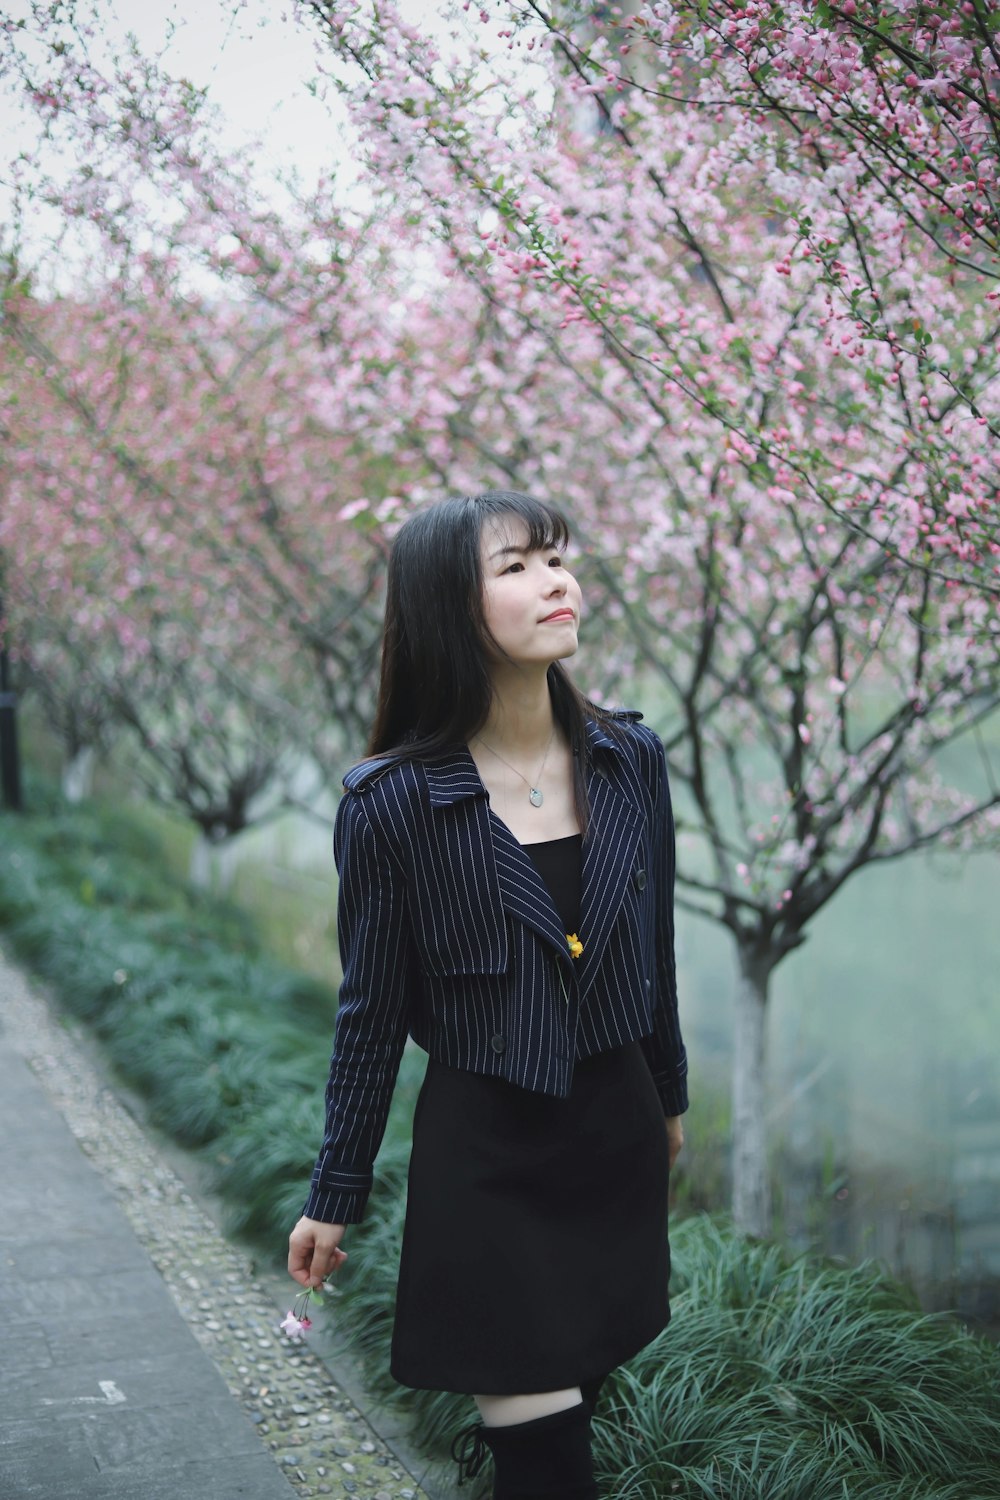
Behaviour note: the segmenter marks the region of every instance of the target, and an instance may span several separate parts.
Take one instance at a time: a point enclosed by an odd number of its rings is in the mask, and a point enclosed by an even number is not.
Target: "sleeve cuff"
[[[664,1114],[668,1117],[678,1116],[686,1112],[689,1106],[686,1078],[670,1080],[653,1079],[664,1110]]]
[[[302,1211],[304,1216],[319,1222],[341,1224],[359,1223],[363,1218],[368,1196],[367,1190],[352,1190],[314,1186],[311,1190]]]
[[[360,1222],[373,1184],[373,1173],[369,1170],[358,1170],[328,1162],[322,1155],[313,1172],[309,1194],[302,1212],[305,1216],[321,1222],[346,1224]]]
[[[663,1067],[664,1056],[655,1033],[641,1037],[640,1041],[654,1085],[666,1115],[672,1117],[685,1113],[689,1107],[687,1085],[687,1052],[681,1046],[679,1058],[667,1059],[669,1066]]]

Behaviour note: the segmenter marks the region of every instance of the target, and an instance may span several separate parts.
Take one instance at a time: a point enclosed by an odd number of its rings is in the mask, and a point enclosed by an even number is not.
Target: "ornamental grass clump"
[[[987,1343],[971,1337],[946,1316],[923,1316],[911,1295],[876,1266],[847,1267],[788,1257],[772,1246],[758,1245],[702,1217],[674,1227],[673,1321],[669,1329],[613,1376],[595,1428],[595,1454],[610,1493],[625,1500],[653,1500],[674,1495],[712,1500],[944,1500],[989,1500],[1000,1495],[1000,1354]]]

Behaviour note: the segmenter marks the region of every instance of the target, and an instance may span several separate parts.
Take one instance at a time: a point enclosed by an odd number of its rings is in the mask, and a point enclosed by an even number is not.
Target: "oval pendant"
[[[532,806],[537,807],[541,806],[543,802],[543,793],[537,788],[529,787],[529,800]]]

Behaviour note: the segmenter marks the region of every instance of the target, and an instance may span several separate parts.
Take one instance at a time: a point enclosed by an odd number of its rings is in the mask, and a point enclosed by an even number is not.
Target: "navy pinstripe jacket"
[[[338,931],[343,970],[329,1083],[325,1134],[304,1213],[315,1220],[351,1224],[362,1216],[407,1033],[436,1060],[562,1098],[570,1092],[575,1059],[640,1039],[667,1116],[686,1110],[686,1058],[678,1021],[673,934],[674,832],[664,752],[658,737],[629,713],[620,713],[613,730],[587,720],[587,781],[591,813],[583,848],[580,937],[583,955],[574,961],[547,889],[520,843],[493,811],[472,757],[465,746],[429,762],[401,759],[369,759],[348,772],[335,826],[334,849],[339,874]]]

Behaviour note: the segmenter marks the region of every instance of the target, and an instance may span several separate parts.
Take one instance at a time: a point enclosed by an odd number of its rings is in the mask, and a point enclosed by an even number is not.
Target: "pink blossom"
[[[306,1333],[312,1326],[311,1320],[307,1316],[297,1317],[290,1309],[279,1326],[292,1341],[301,1341]]]

